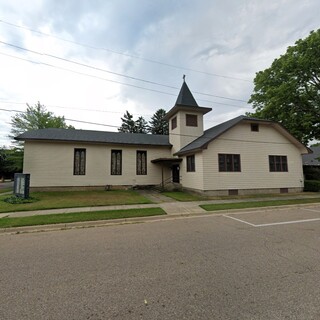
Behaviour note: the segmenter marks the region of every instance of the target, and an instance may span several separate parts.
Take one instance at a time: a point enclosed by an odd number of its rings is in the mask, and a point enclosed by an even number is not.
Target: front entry
[[[179,165],[172,165],[172,182],[176,183],[180,183],[180,176],[179,169],[180,169]]]

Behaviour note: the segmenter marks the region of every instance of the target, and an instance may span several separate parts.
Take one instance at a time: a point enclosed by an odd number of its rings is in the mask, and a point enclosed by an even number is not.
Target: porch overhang
[[[169,166],[169,167],[173,165],[180,164],[182,160],[182,158],[177,158],[174,157],[170,158],[159,158],[151,160],[152,163],[164,165]]]

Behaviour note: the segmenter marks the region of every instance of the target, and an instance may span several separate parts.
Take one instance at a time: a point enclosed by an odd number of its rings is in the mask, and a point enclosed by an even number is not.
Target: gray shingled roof
[[[65,129],[49,128],[47,129],[42,129],[29,131],[22,134],[16,137],[15,139],[24,141],[33,140],[58,141],[81,142],[94,143],[117,144],[141,145],[145,145],[164,146],[171,147],[171,144],[169,142],[169,137],[166,135],[158,135],[134,133],[107,132],[105,131],[78,130],[74,129]]]
[[[320,146],[316,146],[318,147],[310,147],[313,153],[309,154],[307,154],[303,155],[302,160],[303,158],[303,165],[312,166],[320,166]]]
[[[201,149],[202,149],[210,142],[220,136],[220,135],[228,130],[243,120],[254,121],[273,122],[269,120],[264,120],[248,117],[242,115],[237,117],[220,124],[204,131],[204,134],[183,148],[174,155],[181,155]]]

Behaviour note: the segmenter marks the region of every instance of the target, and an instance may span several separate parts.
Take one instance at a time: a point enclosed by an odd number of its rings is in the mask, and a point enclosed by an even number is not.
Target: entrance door
[[[172,181],[175,183],[180,183],[179,165],[173,165],[172,168]]]

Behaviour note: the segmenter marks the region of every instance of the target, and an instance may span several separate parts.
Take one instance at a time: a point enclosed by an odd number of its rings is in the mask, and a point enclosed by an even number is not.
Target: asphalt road
[[[11,188],[13,188],[14,182],[12,181],[7,181],[5,182],[0,182],[0,189]]]
[[[0,320],[45,319],[73,320],[92,319],[249,319],[320,319],[320,221],[315,218],[310,222],[272,225],[272,221],[279,222],[282,216],[286,216],[285,221],[290,221],[290,212],[278,210],[278,212],[264,211],[249,214],[187,218],[175,220],[74,230],[0,236]],[[299,209],[292,213],[295,220],[304,218],[307,212]],[[268,226],[254,227],[255,223],[262,225],[266,221]],[[317,209],[310,213],[317,215]]]

